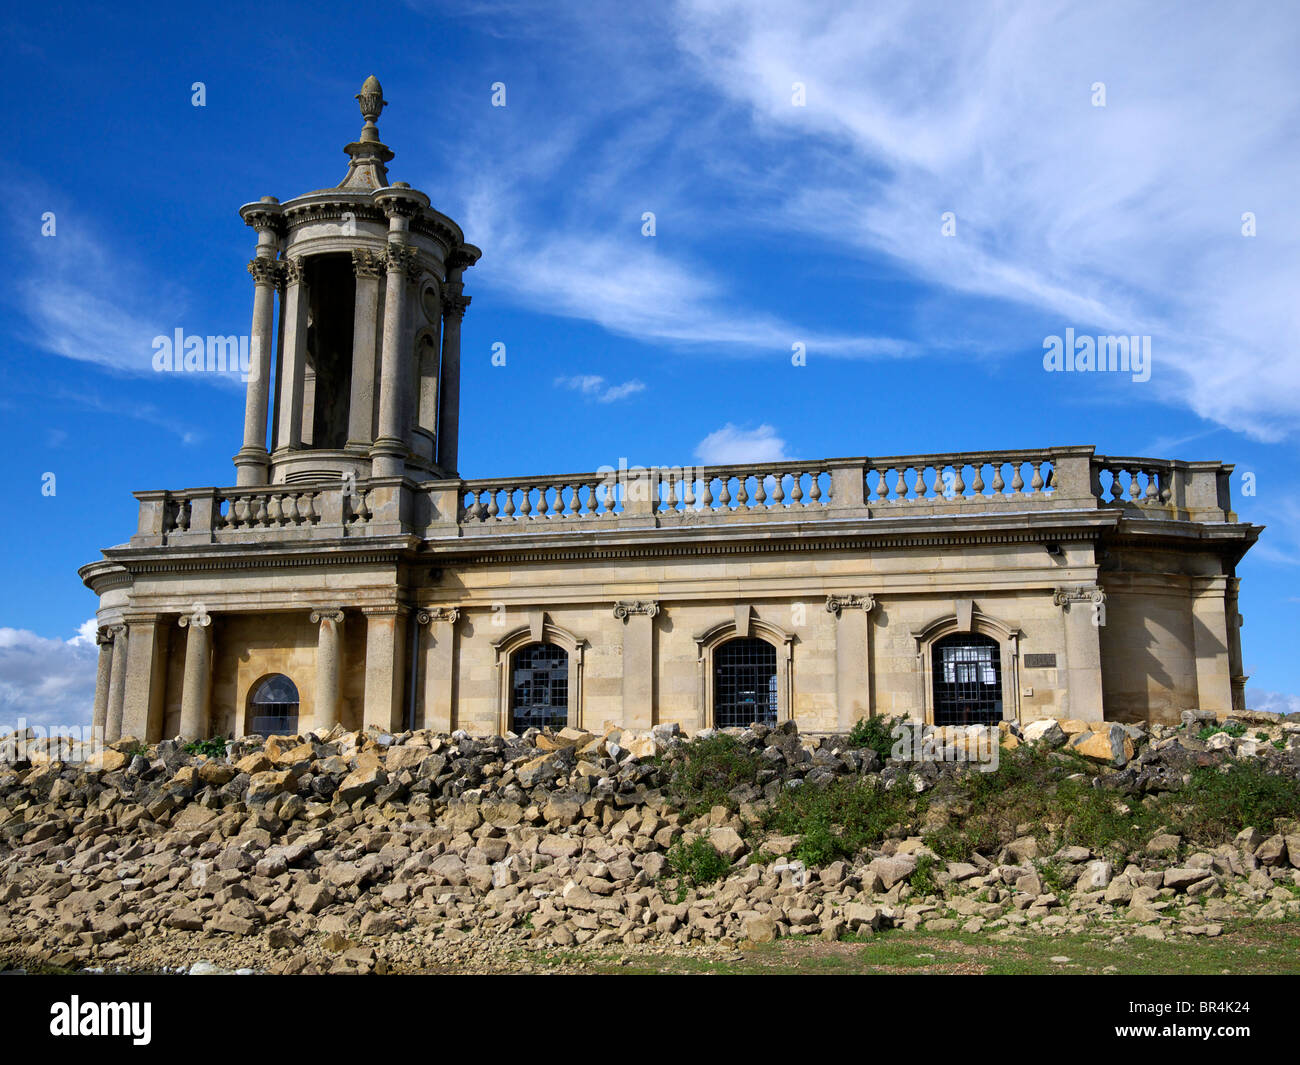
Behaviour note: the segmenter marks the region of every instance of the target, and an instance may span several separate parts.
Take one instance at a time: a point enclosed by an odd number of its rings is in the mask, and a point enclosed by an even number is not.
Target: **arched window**
[[[751,637],[731,639],[717,647],[713,653],[714,715],[716,728],[747,727],[754,723],[776,725],[778,711],[778,689],[776,648],[765,640]]]
[[[516,651],[512,657],[511,678],[510,729],[518,734],[531,727],[542,728],[563,728],[568,724],[569,682],[569,654],[563,647],[547,643],[531,643]]]
[[[273,674],[264,678],[253,688],[249,703],[249,724],[248,733],[262,736],[279,735],[295,735],[298,731],[299,694],[295,685],[288,677],[281,674]]]
[[[933,660],[934,724],[938,726],[981,724],[995,724],[1003,719],[1003,699],[1001,683],[1001,653],[997,641],[987,636],[969,633],[956,633],[938,640],[933,646]]]

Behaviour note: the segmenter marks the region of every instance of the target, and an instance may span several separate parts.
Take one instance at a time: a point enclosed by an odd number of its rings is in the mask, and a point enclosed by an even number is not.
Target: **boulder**
[[[907,879],[915,872],[917,865],[917,858],[912,855],[899,855],[891,857],[880,857],[872,860],[868,865],[868,871],[875,874],[879,878],[884,890],[889,890],[897,883]]]
[[[1091,731],[1076,735],[1070,742],[1070,749],[1087,758],[1119,768],[1127,764],[1134,756],[1134,745],[1132,740],[1120,725],[1112,724],[1103,731]]]
[[[775,920],[770,915],[755,915],[746,919],[743,926],[744,937],[752,943],[767,943],[775,941],[778,937],[779,931]]]
[[[1045,719],[1032,722],[1023,727],[1023,732],[1026,742],[1033,743],[1042,743],[1050,747],[1055,748],[1062,746],[1067,742],[1067,736],[1059,722],[1054,719]]]
[[[735,830],[729,827],[714,828],[709,836],[709,840],[717,851],[729,862],[734,863],[750,849],[745,842]]]

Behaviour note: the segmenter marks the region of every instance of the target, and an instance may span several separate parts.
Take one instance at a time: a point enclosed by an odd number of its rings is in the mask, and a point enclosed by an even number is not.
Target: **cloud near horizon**
[[[0,733],[17,729],[20,722],[49,729],[90,725],[92,717],[98,650],[95,640],[96,621],[92,618],[81,625],[77,635],[68,639],[47,638],[25,629],[0,627]]]

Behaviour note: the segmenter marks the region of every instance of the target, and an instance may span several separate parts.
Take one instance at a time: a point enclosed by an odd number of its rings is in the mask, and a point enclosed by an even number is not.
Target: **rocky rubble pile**
[[[531,950],[579,946],[635,952],[691,944],[697,949],[804,933],[836,938],[894,927],[1047,934],[1113,922],[1118,935],[1215,934],[1233,914],[1265,919],[1300,916],[1300,822],[1283,820],[1204,850],[1160,834],[1121,865],[1077,845],[1042,854],[1032,829],[993,852],[944,863],[904,824],[873,847],[813,869],[797,858],[801,839],[763,829],[763,808],[791,790],[853,780],[922,792],[948,774],[975,771],[952,762],[902,765],[839,737],[802,737],[790,725],[734,731],[738,748],[757,760],[757,771],[709,808],[682,802],[673,781],[691,746],[672,726],[600,736],[578,730],[478,739],[455,734],[348,732],[237,741],[224,756],[207,757],[173,740],[149,747],[127,738],[80,765],[29,752],[0,769],[0,958],[162,969],[202,962],[280,972],[527,968]],[[1198,737],[1196,718],[1179,728],[1053,723],[1001,730],[1000,743],[1072,750],[1096,763],[1099,784],[1123,793],[1176,788],[1191,767],[1251,755],[1282,773],[1300,776],[1299,724],[1259,721],[1267,737],[1249,750]],[[721,878],[693,886],[677,859],[684,845],[702,838],[721,859]]]

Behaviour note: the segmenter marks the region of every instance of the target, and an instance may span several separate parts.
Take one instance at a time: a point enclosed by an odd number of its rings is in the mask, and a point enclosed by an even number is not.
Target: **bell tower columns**
[[[255,287],[242,447],[235,457],[238,487],[267,484],[269,463],[266,440],[271,364],[274,347],[275,311],[275,293],[280,281],[282,266],[277,259],[283,223],[282,209],[275,197],[264,197],[260,202],[246,206],[241,213],[246,223],[255,229],[257,236],[256,256],[248,265]]]
[[[444,286],[442,300],[443,324],[443,337],[439,383],[439,406],[437,426],[437,463],[447,477],[457,477],[458,455],[458,431],[460,396],[461,323],[471,298],[464,295],[463,274],[465,267],[473,264],[475,259],[458,252],[449,260],[447,281]]]

